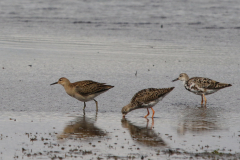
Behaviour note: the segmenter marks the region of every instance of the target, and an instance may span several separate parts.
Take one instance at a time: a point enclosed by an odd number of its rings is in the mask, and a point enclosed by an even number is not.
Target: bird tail
[[[216,86],[217,89],[222,89],[223,88],[233,86],[230,84],[222,83],[218,83]]]
[[[169,88],[165,88],[161,89],[163,90],[163,94],[167,94],[172,91],[175,87],[171,87]]]
[[[114,86],[109,85],[105,85],[106,90],[107,89],[110,89],[114,87]]]
[[[171,88],[166,88],[167,92],[171,92],[175,87],[169,87]]]

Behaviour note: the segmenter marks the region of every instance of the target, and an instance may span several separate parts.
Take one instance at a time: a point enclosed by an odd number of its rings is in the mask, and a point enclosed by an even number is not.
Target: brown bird
[[[63,77],[61,78],[60,78],[58,82],[52,83],[51,85],[57,84],[61,84],[64,88],[66,92],[68,95],[77,99],[80,101],[84,102],[84,106],[83,110],[85,110],[86,104],[85,102],[89,101],[94,100],[96,104],[96,110],[98,110],[98,103],[94,98],[103,93],[114,87],[114,86],[109,85],[105,85],[105,83],[100,83],[89,80],[79,81],[74,83],[70,83],[70,82],[67,78]]]
[[[216,92],[221,89],[232,86],[231,84],[221,83],[214,80],[208,79],[210,78],[198,77],[194,77],[189,79],[188,75],[185,73],[181,73],[178,78],[174,79],[172,82],[179,80],[183,81],[185,89],[195,94],[200,95],[201,95],[202,98],[201,105],[203,105],[203,97],[205,101],[205,105],[206,107],[207,100],[205,96]]]
[[[154,106],[160,101],[169,93],[175,88],[173,87],[170,88],[162,88],[164,89],[152,88],[144,89],[136,93],[133,97],[130,103],[122,108],[122,114],[124,118],[125,116],[125,115],[133,110],[137,109],[146,108],[147,108],[148,113],[145,117],[145,118],[149,115],[149,111],[148,108],[151,108],[153,113],[152,115],[152,119],[155,113],[155,112],[152,107]]]

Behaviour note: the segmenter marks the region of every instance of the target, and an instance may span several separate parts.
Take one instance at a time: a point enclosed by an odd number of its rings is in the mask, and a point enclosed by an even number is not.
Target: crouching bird
[[[149,115],[149,109],[150,107],[153,113],[152,115],[152,119],[155,113],[155,112],[152,107],[154,106],[160,101],[169,93],[175,88],[173,87],[169,88],[164,88],[160,89],[156,88],[152,88],[144,89],[136,93],[131,100],[131,102],[127,105],[122,108],[122,114],[124,118],[125,116],[125,115],[133,110],[137,109],[146,108],[148,112],[145,118]]]

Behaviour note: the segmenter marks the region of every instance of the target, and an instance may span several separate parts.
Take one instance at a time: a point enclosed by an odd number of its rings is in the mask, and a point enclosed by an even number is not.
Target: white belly
[[[142,104],[142,108],[150,108],[154,106],[165,97],[161,97],[155,100],[150,102],[151,103],[146,103]]]
[[[86,102],[94,99],[96,96],[92,95],[87,96],[83,96],[79,94],[75,94],[73,97],[79,100],[79,101]]]
[[[203,95],[201,94],[208,95],[216,92],[220,89],[208,89],[200,88],[196,86],[190,85],[192,86],[189,86],[185,85],[185,88],[189,91],[193,93],[199,95]]]
[[[217,92],[219,89],[207,89],[204,94],[207,95]]]
[[[102,93],[96,93],[98,94],[93,94],[85,96],[79,95],[81,94],[76,94],[71,97],[73,97],[79,100],[80,101],[85,102],[93,100],[94,98],[101,94]]]

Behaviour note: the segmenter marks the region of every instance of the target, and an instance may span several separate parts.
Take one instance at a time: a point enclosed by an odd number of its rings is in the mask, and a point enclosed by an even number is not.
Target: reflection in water
[[[76,117],[76,119],[75,120],[70,122],[71,123],[65,126],[67,127],[65,127],[62,135],[58,137],[63,138],[65,138],[73,136],[76,138],[80,138],[97,137],[101,137],[106,135],[106,132],[105,132],[99,128],[95,126],[95,122],[97,117],[97,112],[96,115],[95,120],[91,118],[86,117],[85,114],[82,116]]]
[[[203,107],[199,108],[185,108],[182,114],[183,117],[178,125],[178,129],[177,130],[178,134],[183,135],[187,132],[185,131],[196,132],[203,132],[216,130],[220,130],[224,129],[220,126],[220,121],[222,121],[222,119],[217,114],[217,109],[215,108],[205,108]]]
[[[162,139],[162,138],[157,135],[152,128],[153,124],[152,125],[151,127],[148,127],[149,120],[147,119],[147,127],[137,126],[133,124],[125,118],[123,118],[121,122],[122,122],[122,127],[128,129],[131,135],[132,139],[142,145],[158,147],[156,146],[166,146],[166,144]],[[154,120],[151,122],[154,123]]]

